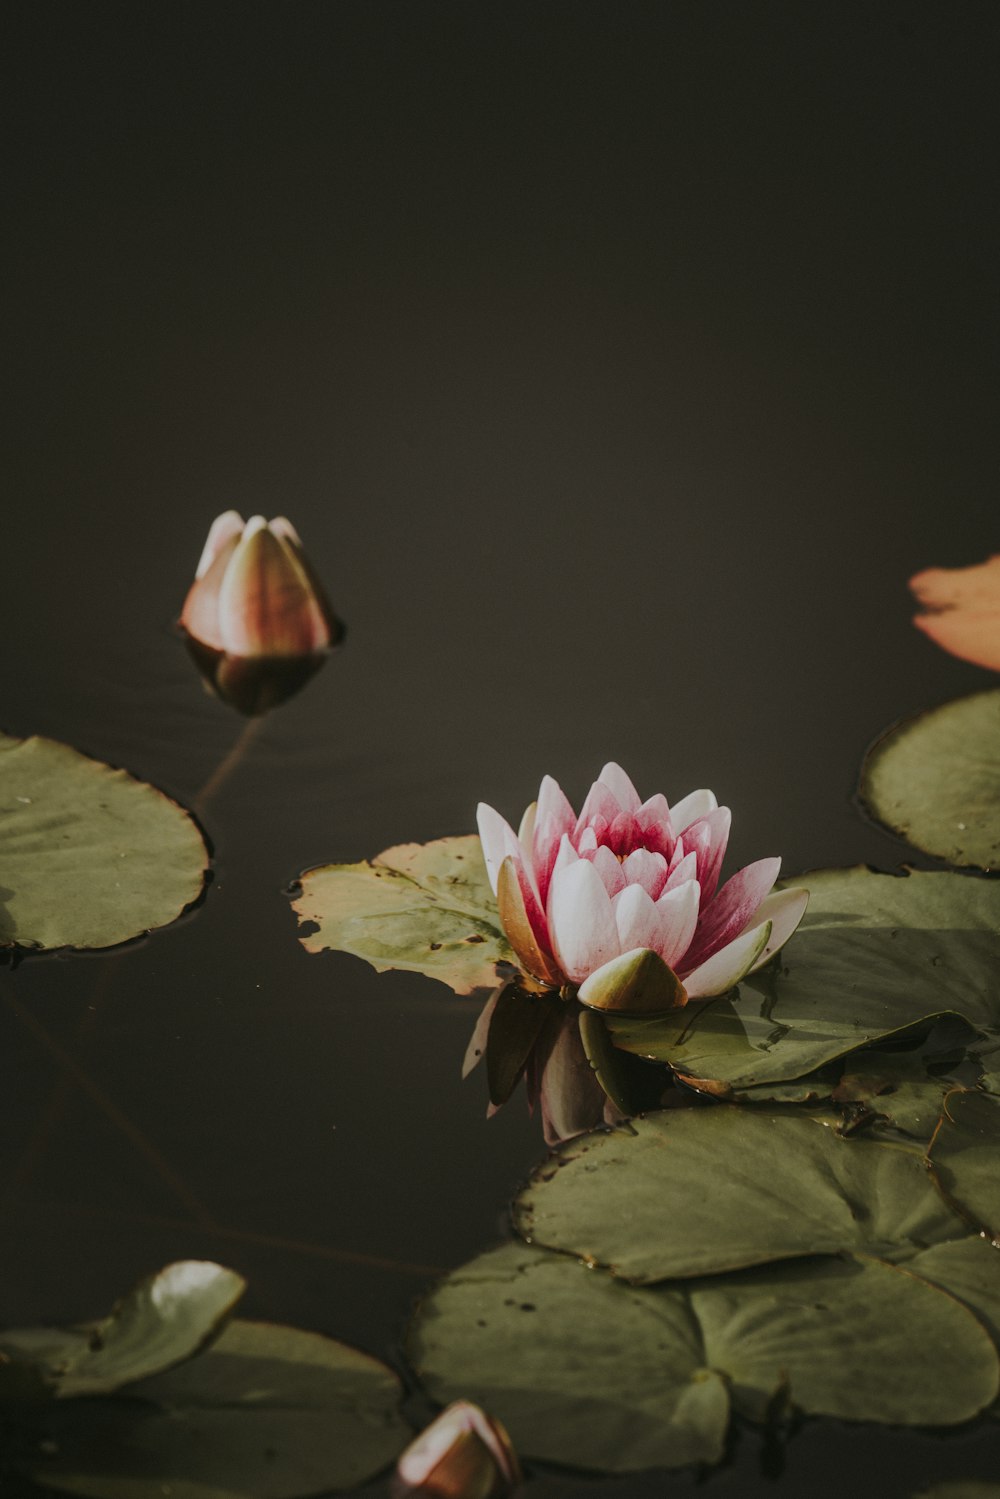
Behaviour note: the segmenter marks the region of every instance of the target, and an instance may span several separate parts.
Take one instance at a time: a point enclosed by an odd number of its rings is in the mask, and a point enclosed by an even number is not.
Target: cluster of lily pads
[[[465,1066],[484,1060],[491,1110],[505,1104],[523,1078],[555,1149],[512,1203],[513,1238],[447,1275],[419,1305],[403,1342],[414,1380],[433,1401],[476,1400],[501,1427],[468,1415],[455,1440],[489,1445],[504,1426],[521,1457],[615,1473],[720,1462],[734,1415],[767,1426],[797,1415],[952,1428],[1000,1411],[1000,888],[1000,691],[989,691],[934,710],[888,732],[867,756],[860,795],[876,818],[949,867],[884,874],[862,866],[813,872],[785,889],[766,859],[716,890],[727,823],[715,803],[641,804],[621,779],[574,824],[555,794],[514,833],[487,818],[484,834],[393,847],[372,860],[308,871],[294,900],[303,944],[438,978],[462,995],[491,991],[471,1037]],[[245,1284],[233,1270],[186,1260],[149,1277],[98,1324],[0,1333],[0,1472],[92,1499],[150,1499],[165,1492],[289,1499],[362,1484],[394,1462],[411,1437],[398,1374],[368,1355],[311,1332],[233,1318]],[[108,947],[167,923],[199,900],[210,858],[196,821],[156,789],[50,740],[0,737],[1,942],[11,951]],[[295,538],[231,522],[205,567],[201,602],[213,620],[232,578],[248,561],[260,618],[260,567],[271,567],[297,609],[312,587]],[[474,1492],[499,1495],[517,1480],[503,1438]],[[998,1499],[986,1480],[927,1489],[929,1499]],[[328,616],[312,601],[305,647],[329,646]]]

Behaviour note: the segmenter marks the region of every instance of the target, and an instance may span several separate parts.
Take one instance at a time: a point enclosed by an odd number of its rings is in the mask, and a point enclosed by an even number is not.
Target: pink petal
[[[663,889],[667,878],[667,860],[662,854],[643,848],[632,851],[620,866],[627,884],[640,884],[654,900],[659,896]]]
[[[613,821],[609,829],[605,840],[614,853],[620,856],[627,854],[641,841],[640,831],[633,815],[628,812],[621,812]]]
[[[715,796],[710,790],[702,789],[693,792],[672,806],[670,813],[674,834],[678,835],[695,820],[706,816],[717,808],[718,804]]]
[[[617,801],[622,810],[633,813],[639,810],[640,799],[631,780],[621,767],[612,761],[604,766],[599,775],[598,781],[608,788]]]
[[[575,982],[581,981],[593,970],[619,953],[618,935],[610,898],[598,874],[589,861],[582,859],[554,873],[549,892],[549,930],[554,954],[564,973]]]
[[[1000,556],[993,556],[984,563],[957,569],[934,568],[920,573],[910,580],[910,586],[921,605],[934,612],[916,616],[913,622],[942,648],[961,658],[993,670],[1000,670]]]
[[[533,863],[530,857],[533,846],[534,830],[537,814],[537,802],[532,802],[528,806],[522,816],[517,832],[517,837],[525,856],[526,862]]]
[[[233,536],[221,550],[203,575],[194,582],[187,595],[180,618],[180,624],[194,639],[213,650],[222,652],[225,648],[219,619],[219,595],[230,562],[238,546],[238,538]]]
[[[551,953],[547,922],[523,863],[514,854],[508,854],[500,866],[496,890],[498,911],[504,932],[524,969],[547,984],[562,985],[565,977],[559,970]]]
[[[647,948],[659,952],[660,927],[657,905],[641,885],[633,884],[625,887],[612,901],[621,952]]]
[[[693,851],[689,854],[685,854],[677,864],[672,868],[664,885],[664,890],[671,890],[688,881],[697,878],[698,874],[697,863],[697,855]],[[680,847],[684,846],[679,843]]]
[[[666,798],[659,792],[643,804],[635,814],[640,833],[640,841],[648,849],[662,854],[669,859],[675,842],[675,833]]]
[[[625,887],[626,879],[622,865],[608,847],[602,845],[593,854],[589,860],[599,875],[610,896],[614,896]]]
[[[499,869],[505,857],[512,855],[521,861],[521,847],[510,825],[490,806],[481,802],[477,809],[477,824],[488,876],[492,890],[496,894]]]
[[[558,784],[551,776],[544,776],[539,790],[532,845],[525,844],[526,849],[530,847],[532,862],[541,897],[544,902],[562,837],[573,832],[576,824],[576,816],[571,805]]]
[[[623,810],[611,790],[600,781],[596,781],[590,788],[575,827],[574,841],[578,841],[584,830],[589,826],[597,826],[600,818],[605,830]],[[603,841],[599,830],[598,837]]]
[[[302,656],[326,649],[332,641],[330,623],[293,546],[272,533],[263,517],[254,516],[247,523],[231,557],[219,591],[219,628],[226,653],[240,657]]]
[[[728,842],[731,823],[730,809],[722,807],[688,825],[683,834],[685,850],[697,852],[698,862],[698,878],[702,888],[702,902],[706,907],[715,893],[722,864]]]
[[[767,945],[771,932],[771,923],[767,920],[745,932],[719,950],[682,979],[689,999],[706,998],[725,993],[741,980],[756,965]]]
[[[809,891],[800,887],[792,887],[771,894],[763,901],[756,914],[756,922],[770,921],[772,930],[767,944],[753,964],[750,971],[757,971],[777,953],[797,928],[806,910],[809,899]]]
[[[690,880],[662,894],[655,904],[658,927],[656,940],[649,944],[671,968],[676,970],[691,944],[697,927],[700,897],[700,888],[697,880]]]
[[[724,947],[748,927],[765,897],[771,890],[780,870],[780,858],[766,858],[749,865],[733,876],[719,891],[703,914],[690,952],[685,955],[684,971],[688,971],[702,963],[720,948]]]
[[[558,854],[549,881],[549,896],[551,892],[551,885],[556,873],[579,861],[580,855],[571,843],[569,836],[564,835],[560,842]],[[548,910],[548,896],[545,903]]]
[[[231,550],[229,543],[238,541],[244,529],[243,517],[236,510],[230,510],[221,514],[213,521],[196,570],[196,579],[201,579],[208,571],[224,547]]]

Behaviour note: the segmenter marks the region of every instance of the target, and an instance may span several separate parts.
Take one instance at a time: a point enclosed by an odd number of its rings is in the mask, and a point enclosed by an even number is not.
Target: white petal
[[[667,861],[662,854],[643,848],[632,851],[620,865],[627,883],[641,885],[654,900],[660,895],[666,882],[667,872]]]
[[[705,789],[700,789],[689,794],[670,808],[671,823],[675,836],[679,834],[694,821],[707,815],[718,808],[717,799],[712,791]]]
[[[693,851],[689,854],[685,854],[671,872],[666,880],[664,888],[669,891],[681,884],[696,878],[697,874],[697,854]]]
[[[610,898],[597,872],[587,860],[580,860],[554,873],[549,894],[548,918],[554,953],[564,973],[575,982],[580,982],[592,971],[621,952]]]
[[[757,921],[770,921],[772,929],[768,941],[749,971],[755,971],[775,955],[794,932],[802,919],[809,901],[809,891],[801,887],[794,887],[781,891],[775,892],[764,899],[756,914]]]
[[[656,904],[643,887],[637,883],[625,887],[614,899],[612,903],[622,952],[648,948],[658,952],[659,948],[658,938],[659,926]]]
[[[600,846],[589,861],[595,868],[610,896],[614,896],[625,887],[625,877],[622,871],[622,865],[610,849],[605,846]]]
[[[196,578],[201,578],[208,570],[218,555],[230,540],[241,535],[244,528],[244,522],[238,511],[230,510],[219,515],[212,524],[196,570]]]
[[[664,960],[668,965],[676,970],[680,961],[690,945],[697,926],[700,898],[700,887],[697,880],[691,879],[660,895],[655,905],[657,916],[657,939],[649,944]]]
[[[764,921],[716,952],[690,974],[684,976],[683,983],[690,999],[706,998],[724,993],[741,980],[754,966],[766,947],[771,935],[771,921]]]
[[[523,862],[520,845],[510,825],[493,808],[481,802],[477,809],[477,823],[487,871],[492,890],[496,893],[499,869],[505,857],[513,854],[519,862]]]
[[[641,804],[639,797],[631,780],[621,767],[612,761],[603,767],[598,778],[611,792],[624,811],[637,812]]]

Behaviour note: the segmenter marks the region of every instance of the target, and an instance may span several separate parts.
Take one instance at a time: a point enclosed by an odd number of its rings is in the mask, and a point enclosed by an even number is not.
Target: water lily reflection
[[[252,715],[263,713],[299,690],[323,665],[331,647],[342,638],[342,629],[307,558],[295,528],[282,516],[269,522],[257,515],[245,523],[235,510],[219,515],[211,528],[181,614],[180,625],[185,634],[189,652],[210,689],[241,712]]]
[[[626,772],[613,762],[604,767],[577,816],[558,784],[548,775],[522,819],[518,835],[492,807],[480,804],[478,821],[485,862],[505,933],[526,972],[547,986],[577,986],[579,1000],[602,1010],[662,1010],[723,993],[769,960],[791,936],[804,914],[809,894],[800,888],[774,892],[781,859],[768,857],[747,866],[718,887],[732,817],[709,790],[697,790],[670,807],[661,793],[642,802]]]
[[[471,1402],[462,1400],[447,1406],[404,1452],[398,1461],[393,1491],[396,1496],[415,1495],[435,1496],[439,1499],[499,1499],[511,1493],[522,1477],[520,1465],[509,1437],[502,1424]]]

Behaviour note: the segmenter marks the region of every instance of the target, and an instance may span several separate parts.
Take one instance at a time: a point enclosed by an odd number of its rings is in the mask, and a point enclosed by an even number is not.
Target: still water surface
[[[548,771],[577,802],[605,759],[623,762],[644,795],[710,785],[735,813],[729,868],[779,852],[786,872],[862,860],[893,869],[907,850],[862,819],[850,801],[864,746],[894,718],[987,684],[986,674],[942,656],[910,626],[905,578],[922,566],[977,561],[996,549],[996,200],[985,201],[980,157],[990,122],[991,8],[969,5],[949,18],[929,6],[728,8],[690,5],[368,5],[32,6],[16,15],[18,121],[24,145],[8,186],[15,209],[14,387],[7,409],[2,727],[61,738],[150,780],[198,811],[216,854],[204,905],[167,930],[110,955],[31,958],[0,975],[4,1122],[0,1137],[0,1322],[71,1319],[101,1311],[140,1274],[175,1257],[216,1257],[249,1277],[246,1314],[317,1328],[391,1359],[410,1306],[431,1279],[504,1235],[506,1201],[544,1149],[518,1098],[489,1123],[482,1076],[460,1083],[460,1062],[479,1006],[423,978],[300,950],[285,890],[304,867],[472,829],[480,798],[515,817]],[[245,725],[202,689],[172,628],[212,516],[231,506],[293,517],[349,631],[347,645],[303,693],[260,722],[227,779],[199,800]],[[996,1427],[940,1437],[810,1423],[790,1442],[785,1468],[748,1432],[706,1487],[722,1496],[871,1493],[902,1499],[929,1479],[1000,1472]],[[641,1499],[666,1481],[548,1478],[532,1491]]]

